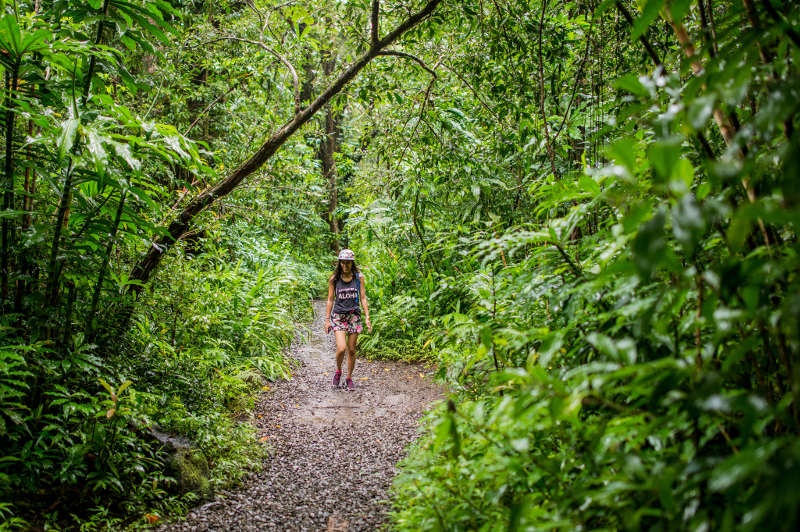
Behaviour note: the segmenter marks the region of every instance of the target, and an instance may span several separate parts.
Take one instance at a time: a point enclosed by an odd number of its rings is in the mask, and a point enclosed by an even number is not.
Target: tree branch
[[[411,15],[383,38],[372,43],[369,49],[352,63],[330,86],[305,108],[296,113],[294,117],[279,128],[252,156],[215,185],[202,192],[188,203],[152,242],[150,248],[133,268],[130,277],[131,281],[137,281],[130,285],[132,290],[141,291],[141,283],[147,282],[165,254],[183,234],[189,230],[194,217],[219,199],[227,195],[235,189],[248,177],[264,165],[293,134],[310,119],[351,81],[384,49],[393,43],[407,31],[419,24],[432,14],[442,0],[429,0],[421,10]]]
[[[373,0],[372,3],[371,17],[370,38],[370,45],[372,46],[376,45],[379,39],[379,0]]]
[[[429,67],[420,59],[410,54],[403,52],[391,50],[384,50],[378,53],[378,55],[383,56],[393,56],[410,59],[418,64],[425,70],[435,79],[437,78],[435,71]]]
[[[301,105],[300,86],[299,77],[295,68],[288,59],[261,41],[257,41],[235,37],[225,37],[225,39],[257,45],[272,55],[288,69],[292,78],[293,90],[293,95],[295,106],[294,111],[295,113],[299,112]]]
[[[582,271],[578,266],[567,253],[559,242],[552,242],[552,245],[557,249],[559,253],[566,262],[575,275],[582,277],[583,275]]]
[[[401,163],[410,147],[411,139],[415,138],[417,129],[422,121],[428,101],[434,84],[438,78],[434,70],[442,61],[437,62],[433,69],[429,67],[420,59],[412,55],[401,52],[391,51],[385,51],[378,55],[396,56],[410,59],[418,63],[424,69],[430,73],[431,79],[424,94],[417,121],[410,135],[406,136],[408,140],[402,152],[395,162],[395,169]],[[411,118],[409,118],[403,126],[404,130]]]

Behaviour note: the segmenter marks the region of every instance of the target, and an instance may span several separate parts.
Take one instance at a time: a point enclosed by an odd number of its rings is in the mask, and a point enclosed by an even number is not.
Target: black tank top
[[[359,287],[354,274],[350,282],[345,282],[341,279],[337,279],[334,285],[335,301],[332,312],[337,314],[352,313],[360,314],[359,295]]]

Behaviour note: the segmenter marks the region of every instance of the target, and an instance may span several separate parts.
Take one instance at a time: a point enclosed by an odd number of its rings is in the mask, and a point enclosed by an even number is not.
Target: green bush
[[[405,461],[394,486],[393,526],[400,530],[685,530],[794,530],[798,523],[800,346],[797,173],[798,125],[797,93],[797,39],[781,32],[799,21],[796,6],[782,14],[730,4],[715,12],[717,35],[710,37],[690,4],[648,2],[630,28],[609,27],[650,43],[653,33],[664,38],[664,46],[647,52],[663,61],[651,70],[621,47],[605,66],[618,73],[611,86],[592,86],[596,100],[590,106],[598,136],[583,135],[587,121],[572,132],[566,123],[582,114],[559,118],[571,140],[546,145],[553,150],[525,169],[531,174],[526,190],[531,212],[496,211],[494,219],[482,218],[469,238],[452,229],[456,217],[439,206],[435,220],[424,220],[427,242],[460,250],[464,260],[449,261],[442,269],[455,270],[471,295],[467,307],[426,317],[437,326],[437,361],[453,392],[449,408],[441,407],[428,421],[426,434]],[[478,63],[495,65],[516,89],[502,96],[517,106],[515,126],[525,127],[526,84],[515,77],[525,61],[507,62],[499,51],[526,45],[520,26],[515,30],[497,20],[497,43]],[[580,36],[586,19],[576,11],[554,13],[538,5],[553,39],[530,50],[534,59],[565,35]],[[526,154],[515,153],[486,173],[512,186]],[[591,14],[596,24],[609,24],[607,7],[624,17],[627,3],[606,3]],[[431,180],[424,192],[444,205],[459,195]],[[461,154],[445,150],[426,155],[440,164],[461,163]],[[473,145],[498,156],[502,149],[492,138],[479,138]],[[527,110],[559,112],[561,102],[541,101]],[[687,62],[684,38],[701,48]],[[475,201],[489,201],[478,183],[472,185]],[[534,78],[551,64],[547,60],[527,71]],[[522,23],[526,14],[509,7],[509,19]],[[544,71],[555,85],[563,65],[557,62],[557,71]],[[478,84],[485,74],[480,69],[471,80]],[[435,179],[453,178],[444,170]]]

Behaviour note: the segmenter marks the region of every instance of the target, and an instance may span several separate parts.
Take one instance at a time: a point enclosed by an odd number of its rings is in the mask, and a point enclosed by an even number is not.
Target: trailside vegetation
[[[454,393],[429,419],[425,436],[411,451],[394,486],[395,530],[766,530],[794,530],[800,520],[800,412],[800,262],[798,258],[798,200],[800,11],[796,2],[705,1],[579,2],[525,0],[451,4],[443,16],[452,23],[419,58],[436,76],[409,63],[407,76],[417,81],[392,87],[406,105],[373,112],[382,143],[363,170],[360,229],[383,273],[378,323],[392,322],[378,332],[406,345],[426,345]]]
[[[259,466],[270,452],[247,423],[257,393],[293,370],[284,353],[324,288],[336,247],[353,247],[367,276],[375,332],[359,341],[366,354],[434,363],[451,396],[426,417],[421,439],[410,449],[393,487],[392,530],[682,529],[795,530],[800,520],[800,322],[800,119],[800,6],[790,0],[219,0],[0,1],[2,208],[0,216],[0,529],[119,529],[151,526],[180,513]]]
[[[309,301],[324,289],[330,248],[336,245],[324,219],[328,194],[315,163],[322,132],[314,119],[361,71],[429,17],[441,0],[383,6],[377,1],[324,2],[133,0],[0,1],[0,42],[2,159],[0,264],[0,529],[118,529],[150,525],[180,513],[261,465],[269,450],[248,422],[257,393],[293,369],[283,354],[313,310]],[[336,34],[342,61],[320,73],[330,34]]]

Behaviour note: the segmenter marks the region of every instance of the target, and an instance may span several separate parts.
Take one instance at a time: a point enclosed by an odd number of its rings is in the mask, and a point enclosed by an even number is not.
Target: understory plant
[[[258,394],[274,380],[289,377],[293,367],[284,354],[297,334],[298,324],[311,319],[311,301],[319,275],[311,263],[290,255],[283,244],[262,245],[263,235],[247,235],[234,227],[224,231],[226,247],[220,249],[211,235],[188,255],[165,265],[164,274],[171,284],[133,315],[131,331],[119,342],[120,350],[100,360],[96,346],[79,343],[70,357],[46,356],[46,346],[4,347],[0,377],[7,446],[2,457],[3,499],[8,526],[55,526],[114,527],[159,520],[162,516],[177,514],[218,490],[232,485],[249,471],[259,469],[269,450],[257,438],[250,420]],[[42,378],[52,381],[38,408],[33,410],[22,399],[27,388],[42,387]],[[31,349],[38,349],[37,364],[25,363]],[[64,499],[51,500],[50,491],[58,488]]]
[[[462,276],[471,296],[461,311],[437,317],[439,361],[454,393],[448,403],[428,417],[425,434],[405,460],[394,486],[393,527],[398,530],[639,530],[643,529],[794,530],[798,525],[800,454],[800,335],[800,289],[798,172],[798,11],[792,3],[725,3],[652,2],[642,3],[642,12],[624,2],[604,3],[592,12],[591,24],[613,26],[626,21],[652,67],[633,66],[633,73],[619,72],[607,86],[595,87],[593,134],[553,143],[552,137],[541,142],[546,170],[526,186],[532,210],[525,216],[498,213],[491,232],[469,238],[469,276]],[[585,31],[587,50],[597,45],[582,16],[546,18],[547,3],[529,3],[542,13],[538,23],[508,12],[509,19],[530,24],[534,31],[573,29],[575,37]],[[565,108],[547,91],[535,100],[541,113]],[[513,184],[516,169],[511,158],[494,172]],[[514,40],[513,31],[504,24],[498,39]],[[626,50],[620,48],[611,63],[626,61]],[[546,73],[554,84],[560,73]]]

